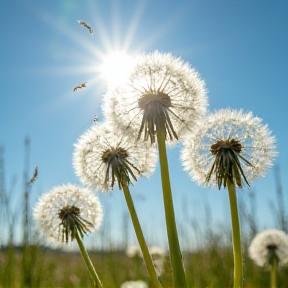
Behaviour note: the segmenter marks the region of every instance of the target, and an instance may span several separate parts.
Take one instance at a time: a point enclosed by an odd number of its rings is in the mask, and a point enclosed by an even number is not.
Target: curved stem
[[[125,197],[134,228],[143,256],[146,266],[147,270],[152,282],[152,287],[155,288],[161,288],[161,284],[159,283],[158,279],[153,262],[146,243],[140,224],[137,215],[129,189],[127,185],[123,183],[123,190]]]
[[[186,277],[183,262],[182,254],[180,248],[175,218],[172,194],[170,182],[169,171],[167,156],[165,140],[165,129],[160,129],[157,133],[157,138],[159,155],[161,174],[162,185],[164,205],[166,221],[166,224],[169,246],[171,263],[173,275],[174,287],[178,288],[187,286],[186,281]]]
[[[227,180],[227,186],[229,195],[230,207],[231,216],[232,228],[233,250],[234,258],[234,283],[233,288],[237,288],[241,287],[242,283],[243,271],[242,265],[241,244],[241,240],[240,229],[238,211],[235,184],[228,179]]]
[[[270,287],[273,288],[277,288],[277,268],[278,262],[276,257],[274,257],[273,260],[271,267],[271,278]]]
[[[97,274],[89,256],[85,247],[83,243],[82,238],[79,234],[79,231],[77,230],[76,238],[79,248],[80,252],[88,270],[96,288],[103,288],[102,284]]]

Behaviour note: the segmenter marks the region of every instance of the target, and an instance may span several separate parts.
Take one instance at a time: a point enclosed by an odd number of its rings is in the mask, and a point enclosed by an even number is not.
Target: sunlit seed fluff
[[[257,178],[265,175],[268,168],[272,167],[272,162],[277,155],[275,143],[276,143],[275,137],[271,135],[267,125],[263,125],[261,119],[253,116],[251,112],[245,113],[241,110],[224,109],[211,114],[196,125],[196,129],[191,133],[187,133],[183,138],[183,147],[181,151],[182,164],[193,180],[197,181],[201,185],[216,186],[220,189],[221,184],[225,185],[227,183],[222,183],[221,174],[225,168],[225,163],[217,161],[217,151],[224,153],[229,152],[227,158],[224,157],[225,161],[230,161],[231,157],[235,157],[232,162],[233,166],[230,170],[232,181],[239,187],[246,183],[249,185]],[[240,160],[236,166],[235,159]],[[216,166],[219,168],[217,171]]]
[[[168,143],[175,141],[194,125],[195,120],[206,113],[207,103],[206,90],[204,81],[200,79],[199,74],[187,63],[169,53],[161,53],[157,51],[152,53],[139,55],[135,58],[135,65],[128,78],[116,87],[110,87],[104,98],[103,110],[107,119],[112,122],[114,126],[125,130],[128,126],[137,131],[136,138],[139,139],[149,140],[154,144],[157,131],[164,127]]]
[[[154,172],[157,160],[156,148],[143,142],[136,143],[127,137],[127,133],[133,133],[132,130],[127,130],[126,133],[118,129],[114,131],[110,129],[109,123],[105,122],[91,127],[80,137],[75,145],[75,150],[73,156],[73,163],[76,174],[82,183],[88,185],[92,186],[104,192],[108,192],[109,189],[113,189],[116,182],[121,190],[123,184],[132,184],[142,175],[148,177]]]
[[[258,266],[268,266],[271,262],[271,254],[272,252],[276,254],[278,265],[283,265],[288,263],[288,237],[284,231],[273,229],[267,230],[260,233],[255,236],[251,243],[249,247],[249,255],[251,259],[255,261]]]
[[[98,229],[103,219],[102,207],[96,195],[92,191],[87,188],[75,186],[71,184],[55,187],[47,193],[40,197],[36,206],[34,209],[34,217],[38,228],[42,235],[52,244],[56,246],[61,242],[68,243],[74,240],[76,236],[76,231],[77,229],[80,235],[86,234],[94,231]]]

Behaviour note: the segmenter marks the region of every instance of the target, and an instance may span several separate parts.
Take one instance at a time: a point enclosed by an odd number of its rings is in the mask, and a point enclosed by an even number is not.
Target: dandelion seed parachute
[[[75,186],[71,184],[60,186],[54,188],[47,193],[41,196],[34,210],[34,217],[38,228],[41,234],[53,245],[57,246],[64,242],[69,242],[74,241],[76,228],[83,235],[94,231],[98,229],[103,219],[102,207],[98,199],[94,193],[87,188]],[[71,216],[73,217],[72,223],[68,223],[69,227],[65,226],[63,221]]]
[[[31,179],[28,183],[27,185],[31,185],[32,184],[37,180],[38,174],[38,166],[35,166],[33,177]]]
[[[85,82],[79,85],[74,87],[73,90],[74,92],[78,90],[79,89],[81,89],[87,86],[86,85],[87,82]]]
[[[171,143],[183,135],[190,127],[194,125],[195,120],[206,113],[207,103],[206,90],[204,81],[200,79],[198,73],[186,63],[179,58],[174,57],[168,53],[161,53],[157,51],[149,54],[142,54],[135,57],[135,64],[127,79],[116,87],[108,87],[108,91],[104,97],[103,111],[107,119],[118,129],[124,130],[129,127],[137,131],[136,138],[150,139],[154,144],[156,131],[162,124],[165,126],[166,140]]]
[[[221,159],[226,159],[225,157],[217,159],[218,148],[221,154],[225,149],[220,150],[227,145],[231,153],[227,156],[233,155],[233,166],[230,171],[233,176],[233,181],[237,186],[241,187],[244,182],[249,184],[259,177],[265,176],[267,169],[272,167],[272,163],[277,154],[275,145],[276,141],[275,137],[271,136],[271,132],[266,125],[263,125],[261,119],[253,116],[251,112],[245,113],[241,110],[222,109],[210,115],[202,121],[196,124],[196,129],[191,133],[187,133],[183,138],[183,146],[181,153],[182,165],[192,179],[196,181],[201,185],[215,186],[220,189],[222,182],[222,175],[215,175],[216,172],[222,173],[223,163]],[[236,162],[238,158],[239,163]]]

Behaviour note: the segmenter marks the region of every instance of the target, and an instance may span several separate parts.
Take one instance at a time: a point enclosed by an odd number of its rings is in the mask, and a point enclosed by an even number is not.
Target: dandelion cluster
[[[258,177],[265,175],[267,168],[272,167],[272,159],[276,157],[277,153],[275,149],[275,137],[271,136],[271,132],[266,125],[262,125],[262,119],[253,116],[251,112],[245,114],[242,110],[223,109],[216,112],[197,124],[193,133],[187,133],[183,138],[183,148],[181,152],[181,158],[183,162],[184,170],[188,171],[190,176],[201,185],[216,186],[220,189],[222,183],[225,188],[227,179],[234,183],[241,188],[244,182],[248,185]]]
[[[77,186],[70,184],[56,187],[47,193],[41,196],[34,210],[34,217],[39,230],[51,243],[56,245],[62,242],[72,242],[76,237],[76,233],[79,233],[83,238],[83,234],[86,234],[98,229],[103,219],[102,208],[100,203],[92,191],[86,188]]]
[[[276,256],[278,264],[281,265],[288,263],[288,236],[282,230],[270,229],[272,230],[267,230],[260,233],[255,236],[250,245],[249,250],[249,254],[251,258],[255,261],[258,266],[266,266],[272,263],[272,257]]]
[[[119,188],[122,189],[123,184],[131,184],[135,181],[142,175],[149,177],[156,167],[157,157],[155,147],[151,146],[146,143],[133,143],[121,130],[113,131],[108,127],[107,122],[91,127],[80,137],[75,145],[75,150],[73,156],[73,162],[76,173],[82,183],[93,186],[102,191],[106,192],[114,187],[116,181],[118,182]]]
[[[166,140],[171,141],[176,140],[186,132],[196,119],[206,113],[207,102],[206,91],[204,81],[200,79],[198,73],[187,63],[183,62],[180,58],[175,58],[170,54],[157,52],[149,54],[142,54],[135,58],[135,64],[127,79],[116,87],[112,87],[105,95],[103,108],[105,116],[114,126],[124,130],[130,127],[138,132],[137,140],[144,134],[144,140],[150,139],[153,144],[155,141],[155,136],[158,131],[164,129],[166,136]]]
[[[276,141],[267,126],[262,124],[262,119],[240,110],[222,109],[206,117],[207,101],[205,83],[189,64],[169,54],[156,51],[149,54],[141,54],[135,57],[133,66],[121,83],[111,84],[104,98],[103,111],[107,121],[99,124],[97,115],[93,120],[95,124],[78,138],[73,155],[73,167],[82,184],[107,192],[118,184],[118,188],[123,190],[137,238],[142,247],[132,246],[127,249],[128,257],[140,257],[144,259],[153,287],[161,287],[159,277],[163,272],[167,252],[158,247],[147,247],[128,187],[141,176],[149,177],[155,170],[157,159],[155,141],[158,145],[165,212],[171,264],[174,287],[187,287],[186,276],[176,228],[166,149],[166,143],[171,144],[181,140],[183,144],[181,156],[183,166],[190,176],[201,185],[215,186],[219,189],[223,186],[228,188],[231,210],[234,259],[234,287],[241,287],[243,273],[241,253],[241,242],[235,185],[241,187],[266,174],[277,154],[275,145]],[[35,220],[41,233],[54,244],[71,242],[76,238],[87,268],[97,287],[103,287],[81,240],[84,235],[98,229],[103,217],[101,205],[96,196],[88,189],[68,184],[56,187],[41,197],[34,211]],[[272,260],[280,265],[288,263],[288,237],[284,232],[276,230],[268,230],[256,236],[249,249],[250,257],[260,266],[271,264]],[[136,287],[148,287],[147,283],[142,281],[129,281],[121,284],[121,288]],[[92,33],[92,28],[82,21],[78,22]],[[75,87],[74,91],[86,87],[86,82]],[[37,178],[37,170],[31,182]]]

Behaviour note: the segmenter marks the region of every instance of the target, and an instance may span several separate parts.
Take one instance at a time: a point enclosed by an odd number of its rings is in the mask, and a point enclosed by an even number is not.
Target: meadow
[[[5,179],[1,178],[1,186],[0,221],[1,225],[0,244],[0,287],[6,288],[13,287],[52,287],[93,287],[86,268],[77,249],[69,251],[58,249],[53,249],[45,245],[34,228],[32,214],[27,205],[28,197],[27,193],[23,192],[21,212],[12,210],[11,203],[12,199],[4,187]],[[231,236],[231,227],[223,225],[212,226],[208,220],[203,223],[196,223],[191,220],[190,231],[181,230],[180,239],[182,244],[189,241],[192,229],[197,243],[195,251],[183,251],[184,263],[186,271],[188,287],[194,288],[219,287],[232,287],[233,277],[233,258]],[[120,239],[111,239],[111,234],[99,233],[89,236],[96,243],[97,248],[89,250],[89,254],[104,287],[119,287],[126,281],[143,280],[149,284],[149,278],[142,258],[138,256],[128,257],[126,252],[127,246],[128,231],[124,229]],[[244,288],[270,287],[270,278],[269,269],[259,267],[249,258],[248,250],[251,240],[259,229],[252,213],[240,208],[240,212],[242,227],[246,227],[242,234],[242,250],[244,262]],[[276,207],[275,228],[282,230],[287,229],[287,215],[282,205],[284,195],[280,183],[276,184],[279,189],[275,193],[275,202],[280,205]],[[160,278],[163,287],[172,287],[172,273],[168,255],[164,258],[163,269]],[[288,267],[287,265],[278,270],[278,287],[288,287]],[[22,223],[22,238],[20,242],[15,240],[16,223]],[[3,172],[3,161],[1,161],[2,168]]]

